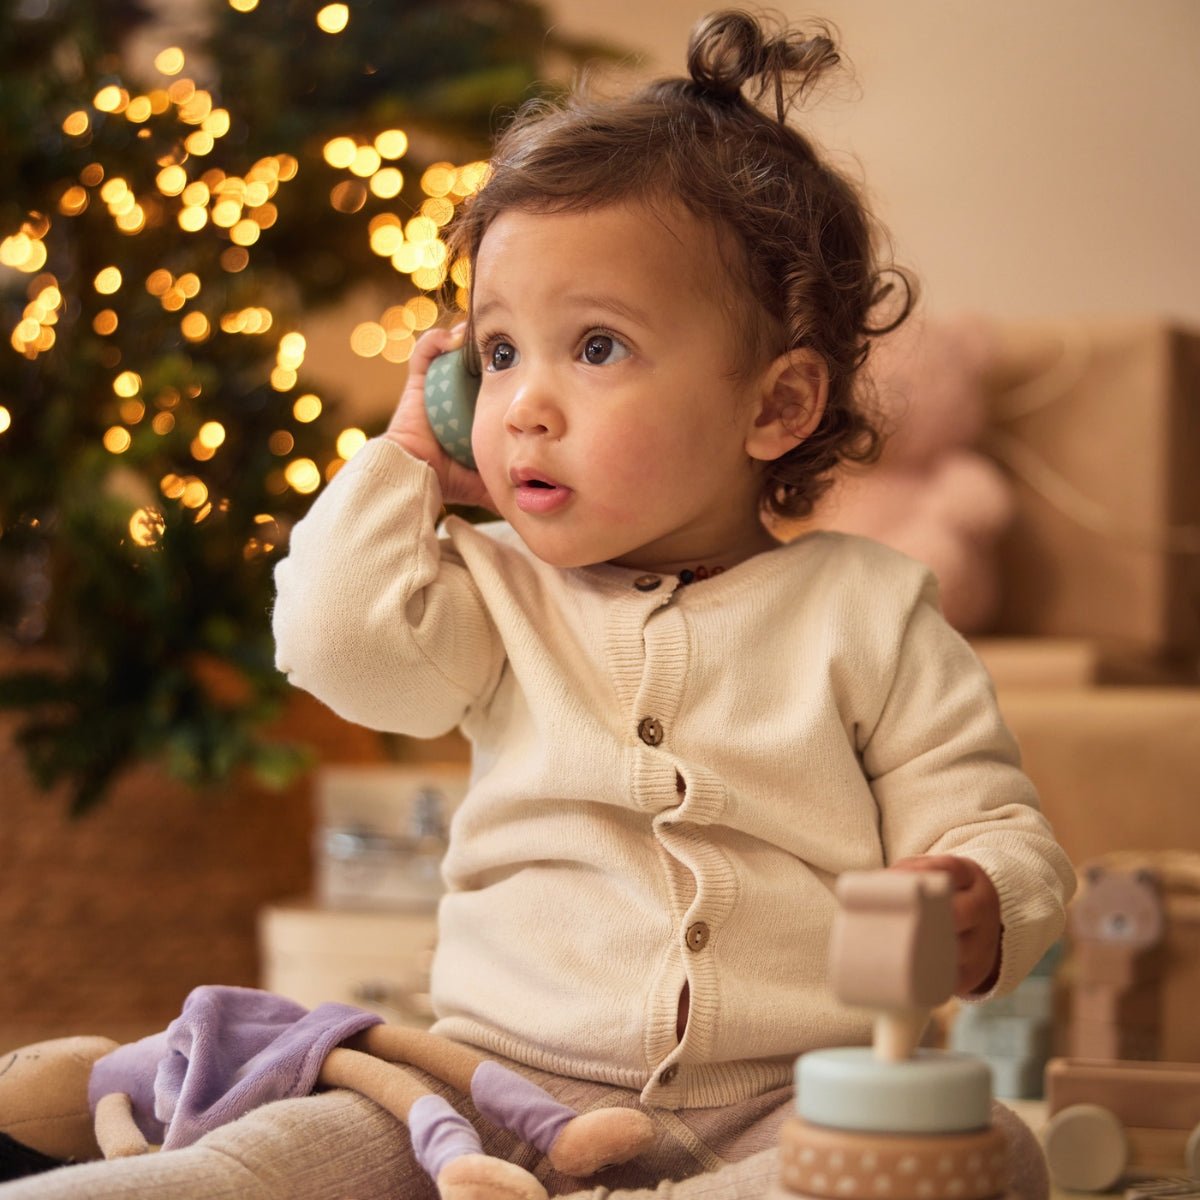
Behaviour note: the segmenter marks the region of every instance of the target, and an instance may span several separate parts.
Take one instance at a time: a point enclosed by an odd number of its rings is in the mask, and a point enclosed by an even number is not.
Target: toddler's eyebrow
[[[561,297],[560,303],[562,307],[605,311],[643,325],[649,324],[648,314],[643,310],[626,302],[618,297],[609,295],[571,292]],[[500,298],[486,300],[474,306],[472,312],[473,319],[477,323],[482,321],[497,310],[507,310],[509,306]]]
[[[641,324],[649,324],[649,318],[646,312],[616,296],[600,294],[577,293],[571,292],[562,297],[561,302],[564,306],[585,309],[600,309]]]

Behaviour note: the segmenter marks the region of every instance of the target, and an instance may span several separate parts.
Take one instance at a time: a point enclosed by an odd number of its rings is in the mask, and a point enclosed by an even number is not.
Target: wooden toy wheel
[[[1046,1125],[1043,1138],[1047,1162],[1052,1179],[1057,1186],[1072,1191],[1094,1192],[1107,1190],[1115,1184],[1126,1168],[1129,1156],[1126,1136],[1119,1120],[1111,1111],[1099,1105],[1079,1104],[1067,1107],[1054,1115]]]
[[[1200,1179],[1200,1123],[1191,1132],[1186,1144],[1185,1155],[1185,1162],[1186,1174],[1193,1179]]]

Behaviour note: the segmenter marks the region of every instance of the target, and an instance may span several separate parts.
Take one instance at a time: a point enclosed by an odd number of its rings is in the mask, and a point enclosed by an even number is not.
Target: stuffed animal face
[[[1071,906],[1071,933],[1076,940],[1101,941],[1123,945],[1132,951],[1149,949],[1160,941],[1164,932],[1164,914],[1158,879],[1152,872],[1144,870],[1130,872],[1114,871],[1095,865],[1086,872],[1086,888]]]
[[[107,1038],[79,1036],[40,1042],[0,1055],[0,1130],[27,1147],[54,1158],[79,1161],[100,1157],[88,1101],[88,1082],[94,1062],[114,1050],[118,1044]]]

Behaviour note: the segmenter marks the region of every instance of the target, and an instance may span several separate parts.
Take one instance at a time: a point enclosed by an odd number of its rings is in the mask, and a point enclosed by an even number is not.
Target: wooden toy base
[[[832,1129],[792,1118],[781,1129],[779,1183],[787,1193],[832,1200],[983,1200],[1002,1195],[1008,1187],[1006,1145],[1002,1132],[994,1127],[959,1133],[894,1135]]]

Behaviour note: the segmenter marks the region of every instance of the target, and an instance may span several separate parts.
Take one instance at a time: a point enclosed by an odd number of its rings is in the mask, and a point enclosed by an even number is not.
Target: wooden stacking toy
[[[799,1196],[822,1200],[990,1200],[1007,1192],[1007,1153],[1003,1133],[991,1123],[992,1091],[989,1067],[976,1057],[917,1047],[931,1010],[952,995],[955,970],[955,939],[951,911],[951,881],[944,873],[847,872],[838,879],[836,891],[841,907],[831,935],[830,972],[833,989],[840,1001],[876,1012],[873,1046],[823,1049],[802,1055],[796,1066],[796,1114],[782,1128],[779,1178],[770,1200]]]

